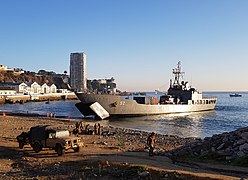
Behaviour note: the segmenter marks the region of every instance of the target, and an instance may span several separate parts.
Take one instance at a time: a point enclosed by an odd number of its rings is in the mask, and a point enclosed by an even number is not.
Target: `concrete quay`
[[[0,96],[0,104],[8,103],[12,104],[19,103],[33,102],[40,101],[48,101],[65,100],[76,100],[77,98],[75,94],[73,93],[51,93],[49,94],[42,94],[24,95],[14,95]]]

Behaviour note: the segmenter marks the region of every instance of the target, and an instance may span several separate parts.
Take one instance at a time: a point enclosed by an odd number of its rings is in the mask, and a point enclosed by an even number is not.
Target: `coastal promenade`
[[[12,95],[0,96],[0,104],[8,103],[12,104],[17,103],[24,103],[32,101],[51,101],[64,99],[65,100],[67,99],[72,100],[77,99],[76,95],[72,92],[70,93],[59,93],[41,94],[24,95],[22,94]]]

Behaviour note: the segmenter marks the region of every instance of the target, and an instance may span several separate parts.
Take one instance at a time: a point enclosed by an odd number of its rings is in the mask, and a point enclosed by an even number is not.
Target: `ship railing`
[[[206,99],[214,100],[218,98],[214,96],[204,96],[201,98]]]

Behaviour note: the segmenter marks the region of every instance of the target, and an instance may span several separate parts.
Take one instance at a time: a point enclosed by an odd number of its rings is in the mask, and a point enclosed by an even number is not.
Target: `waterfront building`
[[[50,93],[56,93],[57,92],[57,88],[55,84],[52,84],[50,87]]]
[[[77,91],[87,92],[87,87],[86,70],[86,55],[83,51],[82,53],[71,53],[70,56],[70,84],[71,88]]]
[[[49,85],[48,86],[45,82],[42,86],[40,85],[36,82],[3,82],[5,83],[0,83],[0,88],[4,90],[13,90],[17,93],[28,94],[41,94],[56,93],[57,91],[57,86],[55,84]],[[5,91],[2,91],[2,93],[3,95]]]
[[[50,93],[50,86],[45,83],[41,86],[41,93],[44,94]]]
[[[25,83],[24,82],[20,83],[20,85],[18,87],[17,92],[20,93],[24,93],[27,89],[28,85]]]
[[[18,93],[24,93],[25,89],[27,88],[27,84],[22,82],[2,82],[1,84],[0,82],[0,87],[3,88],[8,88],[13,89]]]
[[[0,95],[2,96],[15,95],[17,93],[15,89],[10,87],[0,87]]]
[[[41,92],[41,86],[36,82],[31,82],[26,84],[31,88],[29,89],[28,87],[29,94],[40,94]]]
[[[113,77],[110,79],[99,79],[97,80],[95,79],[89,83],[87,83],[91,85],[91,88],[90,89],[95,93],[111,94],[115,94],[117,90],[116,89],[116,85],[115,80]]]

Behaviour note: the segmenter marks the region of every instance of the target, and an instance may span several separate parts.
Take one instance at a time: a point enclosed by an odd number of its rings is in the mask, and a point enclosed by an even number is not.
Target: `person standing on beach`
[[[52,118],[53,115],[51,111],[49,114],[50,119],[51,118]]]
[[[97,125],[98,126],[98,130],[97,134],[100,135],[101,135],[101,127],[99,122]]]
[[[153,156],[154,155],[154,151],[153,153],[156,141],[155,133],[153,131],[147,138],[147,144],[149,148],[149,156]]]
[[[98,126],[96,122],[94,126],[94,132],[96,136],[98,133]]]
[[[6,119],[6,114],[7,113],[3,112],[3,119]]]

